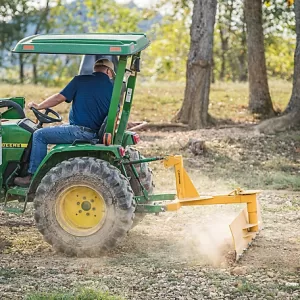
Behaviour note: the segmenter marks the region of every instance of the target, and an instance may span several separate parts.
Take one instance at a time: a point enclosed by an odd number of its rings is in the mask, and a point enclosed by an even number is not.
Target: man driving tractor
[[[115,75],[114,65],[109,59],[98,59],[94,65],[94,72],[90,75],[78,75],[74,77],[62,91],[49,97],[39,104],[32,102],[28,103],[29,108],[33,107],[39,110],[50,108],[56,106],[65,101],[68,103],[73,103],[69,114],[69,124],[43,128],[39,129],[33,133],[32,142],[32,149],[30,157],[30,162],[27,176],[23,177],[16,177],[14,181],[16,185],[24,187],[29,186],[32,176],[35,172],[43,159],[47,153],[47,144],[68,144],[72,143],[76,140],[91,140],[97,136],[97,133],[109,111],[113,87],[112,80]]]

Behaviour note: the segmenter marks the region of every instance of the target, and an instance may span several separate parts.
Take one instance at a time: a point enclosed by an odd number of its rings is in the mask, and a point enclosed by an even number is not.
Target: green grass
[[[90,289],[82,289],[82,290],[70,292],[54,292],[50,293],[44,292],[37,292],[33,294],[27,295],[25,299],[28,300],[125,300],[125,299],[118,296],[114,296],[110,294],[107,292],[98,291]]]
[[[261,288],[255,284],[252,283],[245,280],[242,280],[242,281],[238,283],[237,289],[240,293],[240,294],[255,293],[259,293],[261,292]]]
[[[139,120],[143,120],[155,122],[169,122],[180,108],[184,97],[184,92],[185,84],[176,82],[162,83],[158,83],[152,84],[138,84],[136,91],[136,95],[132,111],[132,119]],[[218,119],[222,119],[231,120],[235,122],[253,122],[257,120],[256,117],[250,114],[247,109],[248,103],[248,83],[220,83],[211,84],[209,112],[212,116]],[[270,92],[272,96],[273,104],[276,110],[283,110],[288,102],[290,97],[292,88],[291,83],[284,81],[270,81]]]
[[[296,291],[300,292],[300,284],[299,284],[295,286],[279,285],[279,289],[286,292],[291,293],[295,292]]]

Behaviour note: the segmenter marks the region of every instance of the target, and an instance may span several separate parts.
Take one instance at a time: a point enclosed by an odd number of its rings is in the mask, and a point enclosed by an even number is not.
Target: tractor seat
[[[97,144],[102,144],[104,134],[105,134],[107,123],[107,117],[106,117],[103,122],[97,134],[97,137],[91,140],[88,140],[78,139],[73,142],[72,145],[73,146],[77,144],[84,143],[89,143],[93,145]]]
[[[106,131],[107,123],[107,118],[109,117],[106,117],[103,122],[98,132],[97,138],[98,137],[100,143],[102,143],[103,137]]]

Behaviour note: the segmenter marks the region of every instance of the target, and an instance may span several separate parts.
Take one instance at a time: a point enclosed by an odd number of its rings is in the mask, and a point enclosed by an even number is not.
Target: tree
[[[41,12],[35,16],[37,16],[35,31],[34,34],[36,35],[40,33],[44,30],[47,32],[48,32],[50,28],[49,29],[48,17],[50,10],[50,0],[47,0],[45,6],[46,7],[40,7],[42,8],[38,11]],[[33,80],[34,84],[37,84],[38,82],[38,72],[37,68],[38,60],[38,54],[36,55],[34,55],[32,59],[32,64],[33,70],[32,68],[33,76]]]
[[[17,41],[23,38],[28,29],[28,25],[31,24],[34,17],[36,13],[36,8],[25,0],[4,0],[6,1],[1,1],[0,6],[1,32],[1,50],[4,50],[5,53],[11,49],[13,44]],[[26,61],[26,57],[23,53],[18,55],[19,63],[19,79],[22,84],[24,81],[24,65]]]
[[[269,133],[274,133],[279,131],[283,131],[300,125],[300,0],[296,0],[295,2],[291,2],[290,4],[294,4],[294,9],[296,24],[296,46],[294,54],[294,64],[293,85],[292,94],[289,102],[285,111],[283,115],[277,118],[273,118],[265,121],[258,125],[257,128],[260,132]]]
[[[256,113],[265,116],[270,116],[274,115],[274,111],[269,91],[267,75],[264,42],[264,38],[262,16],[262,0],[245,0],[244,3],[246,26],[247,24],[247,38],[248,60],[249,82],[249,109],[251,113]]]
[[[88,16],[93,19],[96,20],[95,24],[91,24],[90,28],[100,31],[105,32],[134,32],[138,31],[138,24],[142,19],[141,14],[134,8],[130,8],[119,4],[115,1],[101,0],[97,0],[93,1],[86,1],[86,5],[88,9]]]
[[[182,106],[175,119],[177,121],[188,124],[191,129],[203,128],[208,125],[209,121],[208,107],[209,101],[210,83],[212,64],[213,40],[214,28],[217,5],[217,0],[195,0],[194,3],[192,21],[190,32],[191,41],[189,54],[187,63],[186,78],[186,85],[184,99]]]
[[[297,42],[294,57],[294,65],[293,86],[292,95],[285,111],[287,113],[295,113],[296,115],[300,113],[300,5],[299,0],[296,0],[294,4],[295,17],[296,21],[296,26]],[[293,122],[297,122],[299,120],[300,123],[299,115],[297,120],[293,120]]]
[[[190,6],[186,7],[183,7],[180,13],[176,17],[173,15],[165,15],[160,22],[152,26],[152,32],[148,33],[148,35],[151,41],[151,45],[143,55],[144,65],[147,66],[146,72],[143,72],[143,76],[151,76],[151,78],[155,80],[172,81],[178,81],[185,80],[186,66],[186,60],[188,55],[190,42],[189,36],[190,20]]]
[[[243,0],[218,0],[218,6],[216,24],[216,31],[214,39],[214,63],[215,61],[214,73],[219,80],[224,81],[235,80],[244,81],[248,80],[247,69],[247,61],[246,33],[243,8]]]

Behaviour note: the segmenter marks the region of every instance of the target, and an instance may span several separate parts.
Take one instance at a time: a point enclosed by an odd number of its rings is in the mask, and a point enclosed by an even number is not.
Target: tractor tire
[[[35,215],[34,215],[38,230],[42,233],[46,242],[52,245],[56,251],[61,252],[69,256],[86,257],[95,257],[112,248],[124,238],[132,225],[134,214],[133,193],[128,180],[119,170],[107,162],[102,160],[89,157],[80,157],[67,160],[60,163],[49,171],[42,180],[37,189],[34,201]]]
[[[138,174],[141,182],[149,194],[152,194],[155,186],[153,180],[153,174],[151,168],[150,168],[148,163],[142,163],[140,164],[136,164],[135,167]],[[135,177],[132,170],[130,166],[126,166],[126,172],[130,179],[129,181],[132,189],[134,193],[134,195],[138,196],[142,195],[142,191],[141,187],[139,183]],[[142,159],[145,157],[141,155],[139,151],[131,147],[127,147],[126,150],[130,157],[130,161]],[[143,220],[146,214],[144,213],[135,213],[135,216],[133,222],[132,228],[133,228],[139,223]]]

